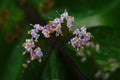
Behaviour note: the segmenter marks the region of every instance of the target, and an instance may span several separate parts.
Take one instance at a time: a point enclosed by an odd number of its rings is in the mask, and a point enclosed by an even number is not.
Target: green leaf
[[[120,48],[119,50],[120,45],[119,43],[120,37],[118,37],[120,32],[120,31],[119,27],[113,27],[115,28],[107,27],[101,27],[96,28],[91,28],[90,31],[93,35],[94,37],[94,42],[96,42],[100,44],[100,52],[98,53],[94,52],[93,55],[96,60],[98,63],[98,64],[102,65],[102,66],[105,72],[106,71],[110,71],[112,67],[111,66],[116,64],[113,63],[115,63],[119,66],[117,67],[120,67],[120,61],[119,63],[120,59],[120,56],[119,58],[120,54],[119,55],[120,51]],[[116,59],[117,62],[112,63],[109,63],[110,58],[111,59]]]
[[[64,70],[62,62],[61,62],[59,57],[57,55],[56,51],[53,51],[51,54],[50,58],[49,58],[44,70],[41,77],[42,80],[55,80],[53,79],[57,80],[58,79],[63,80],[65,76],[64,74]]]
[[[90,1],[86,0],[82,1],[84,0],[78,0],[74,1],[74,0],[69,1],[69,0],[64,1],[58,0],[57,1],[55,0],[55,4],[52,10],[51,10],[47,13],[42,13],[42,15],[45,19],[50,20],[49,17],[53,18],[53,19],[57,17],[60,17],[60,14],[64,12],[65,9],[67,9],[67,10],[70,15],[70,16],[74,16],[75,18],[75,20],[73,24],[73,29],[78,28],[84,25],[86,25],[88,27],[98,26],[100,25],[113,26],[117,26],[119,23],[119,13],[120,15],[119,11],[120,5],[119,7],[120,1],[118,0],[104,0],[106,1],[96,0],[98,1],[94,0]],[[72,4],[75,4],[73,7]]]
[[[84,52],[84,54],[87,59],[86,61],[82,63],[81,61],[82,57],[78,56],[77,57],[76,51],[72,46],[67,44],[64,48],[66,49],[69,55],[77,65],[78,67],[79,65],[79,68],[85,75],[89,77],[89,79],[93,79],[96,73],[99,69],[101,70],[102,68],[103,73],[110,72],[110,74],[114,75],[115,74],[111,72],[116,70],[114,70],[112,69],[116,67],[116,65],[119,69],[120,65],[120,56],[119,58],[120,54],[119,55],[120,51],[120,48],[119,50],[120,44],[119,45],[120,36],[119,38],[120,29],[117,27],[108,27],[98,26],[100,27],[89,28],[88,31],[89,33],[90,31],[93,36],[93,39],[90,41],[92,41],[99,44],[100,45],[100,49],[101,50],[97,51],[94,49],[85,47]],[[116,61],[112,63],[108,61],[113,60],[111,59],[115,59]],[[86,54],[88,50],[91,55],[86,55]]]
[[[23,61],[23,57],[21,53],[23,52],[23,49],[21,48],[16,47],[15,46],[14,51],[10,56],[9,60],[7,64],[6,70],[4,71],[5,73],[3,77],[3,80],[16,80],[18,76],[21,76],[19,74],[21,70]]]

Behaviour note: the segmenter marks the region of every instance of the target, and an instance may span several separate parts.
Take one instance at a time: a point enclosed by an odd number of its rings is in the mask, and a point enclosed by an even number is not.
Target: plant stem
[[[54,36],[51,36],[50,39],[58,51],[60,55],[61,55],[65,62],[69,64],[73,70],[77,73],[78,77],[83,80],[89,80],[80,70],[78,67],[73,61],[67,54],[64,50],[61,44],[63,43],[58,42]]]

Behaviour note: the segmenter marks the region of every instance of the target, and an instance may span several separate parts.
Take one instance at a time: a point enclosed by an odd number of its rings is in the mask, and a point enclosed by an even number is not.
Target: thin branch
[[[51,35],[50,40],[54,43],[52,44],[56,44],[54,45],[60,53],[59,53],[63,58],[65,62],[66,60],[66,64],[67,62],[77,74],[80,79],[85,80],[89,80],[80,70],[78,67],[73,61],[67,54],[64,50],[61,44],[63,44],[59,42],[55,39],[57,38],[55,38],[52,36]]]
[[[47,56],[44,61],[45,62],[41,62],[43,63],[40,71],[40,74],[39,74],[41,78],[41,76],[45,68],[46,64],[47,64],[49,59],[54,47],[52,46],[50,50],[47,55]]]

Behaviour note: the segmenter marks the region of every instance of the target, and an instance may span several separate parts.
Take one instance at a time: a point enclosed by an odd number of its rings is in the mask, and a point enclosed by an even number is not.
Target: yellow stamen
[[[79,48],[77,48],[77,51],[79,51]]]
[[[84,32],[84,35],[86,35],[86,32]]]
[[[28,64],[22,64],[23,67],[26,68]]]
[[[44,34],[44,30],[42,30],[43,35]]]
[[[58,35],[60,34],[56,33],[56,37],[60,36]]]
[[[35,25],[32,27],[35,28]]]
[[[33,24],[30,24],[30,26],[33,26]]]
[[[80,44],[78,44],[78,47],[80,47]]]
[[[63,34],[60,35],[63,36]]]
[[[30,46],[31,44],[32,43],[28,42],[27,46]]]
[[[56,28],[54,28],[53,31],[56,31]]]
[[[82,39],[80,38],[79,36],[78,40]]]
[[[70,44],[70,41],[67,43]]]
[[[49,38],[49,36],[47,35],[44,37]]]
[[[52,24],[53,21],[49,21],[48,24]]]
[[[85,45],[83,42],[82,45]]]
[[[31,60],[34,60],[35,59],[32,55],[31,58]]]
[[[26,52],[23,52],[22,55],[25,55]]]
[[[75,32],[72,33],[75,34]]]
[[[22,44],[23,48],[26,44],[24,43]]]
[[[38,42],[37,38],[36,40],[35,38],[35,42]]]
[[[70,32],[73,30],[69,29]]]
[[[42,62],[41,58],[40,57],[39,62]]]
[[[32,50],[32,48],[28,48],[28,51]]]
[[[72,45],[75,49],[75,45],[72,44]]]
[[[48,33],[50,33],[50,30],[48,30]]]
[[[31,34],[31,31],[28,31],[28,34]]]

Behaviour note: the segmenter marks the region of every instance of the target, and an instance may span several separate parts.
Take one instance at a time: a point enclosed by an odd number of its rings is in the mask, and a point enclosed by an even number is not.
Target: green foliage
[[[39,12],[39,13],[43,18],[47,20],[50,19],[47,17],[51,17],[54,18],[60,15],[56,12],[57,9],[59,13],[62,13],[64,9],[67,9],[70,14],[71,15],[75,17],[74,28],[78,28],[83,25],[85,25],[90,28],[87,30],[92,33],[93,37],[92,41],[99,44],[100,46],[100,51],[95,51],[95,49],[86,47],[84,49],[84,53],[87,60],[85,62],[81,62],[82,57],[81,56],[77,56],[76,51],[73,47],[68,44],[62,44],[63,48],[66,53],[70,58],[78,67],[83,74],[92,80],[95,79],[95,80],[99,80],[98,78],[94,78],[94,76],[98,70],[104,71],[102,72],[105,73],[109,72],[110,74],[109,80],[119,80],[120,62],[120,48],[119,50],[120,45],[119,41],[120,39],[119,35],[120,31],[119,24],[120,13],[119,11],[120,5],[119,7],[120,1],[118,0],[91,0],[93,1],[85,0],[67,0],[63,1],[59,0],[54,0],[54,4],[52,8],[47,11],[49,12]],[[74,80],[79,80],[79,76],[78,75],[71,66],[71,65],[67,63],[65,59],[61,56],[59,51],[54,47],[49,39],[46,40],[42,37],[41,43],[44,55],[44,59],[43,57],[41,64],[36,60],[32,61],[28,66],[27,68],[23,68],[22,65],[25,61],[26,57],[22,55],[23,51],[24,51],[22,47],[21,46],[27,36],[27,32],[25,30],[24,37],[23,39],[22,37],[17,40],[16,39],[12,42],[8,42],[5,37],[6,32],[10,32],[14,34],[14,35],[17,34],[17,30],[15,33],[15,29],[14,29],[16,25],[23,26],[25,26],[21,29],[28,30],[28,26],[26,29],[26,25],[28,24],[28,18],[27,20],[25,16],[27,16],[23,9],[19,4],[17,1],[13,0],[12,1],[6,0],[2,0],[0,4],[0,14],[6,9],[8,9],[11,15],[11,17],[7,19],[4,20],[6,24],[4,28],[1,28],[2,25],[0,24],[0,54],[1,52],[0,61],[1,65],[0,66],[0,71],[1,71],[0,75],[0,80],[69,80],[67,79]],[[33,1],[32,0],[28,1],[25,2],[27,2],[31,5],[35,6],[35,8],[37,11],[39,6],[44,6],[42,7],[49,5],[43,0],[37,0]],[[118,65],[118,69],[112,72],[112,68],[116,64]],[[108,59],[116,59],[116,62],[111,63]],[[69,40],[69,37],[73,37],[71,35],[67,36],[66,40]],[[91,55],[87,55],[87,51],[89,51]],[[0,21],[2,19],[1,15],[0,17]],[[57,38],[57,40],[63,40],[58,38]],[[21,47],[16,47],[19,46]]]

